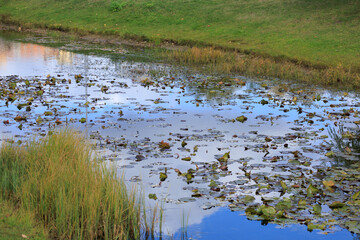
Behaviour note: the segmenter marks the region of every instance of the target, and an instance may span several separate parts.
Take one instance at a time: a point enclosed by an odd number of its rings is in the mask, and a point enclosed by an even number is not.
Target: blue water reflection
[[[174,235],[174,239],[197,239],[216,240],[223,239],[230,240],[234,239],[247,240],[267,240],[271,239],[282,240],[322,240],[320,239],[333,240],[359,239],[359,236],[353,235],[346,230],[339,231],[326,235],[317,230],[311,232],[307,231],[307,227],[304,225],[294,225],[280,226],[276,224],[267,224],[264,222],[247,220],[246,216],[238,214],[240,212],[233,212],[225,208],[221,208],[210,216],[205,217],[200,224],[195,224],[187,227],[187,232],[185,233],[181,232],[185,229],[180,230]]]

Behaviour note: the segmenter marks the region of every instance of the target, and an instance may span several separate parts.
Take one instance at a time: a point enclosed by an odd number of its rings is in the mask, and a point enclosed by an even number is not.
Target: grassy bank
[[[25,148],[14,145],[3,145],[0,152],[0,172],[1,198],[20,206],[24,209],[33,213],[37,220],[41,221],[49,232],[51,238],[65,239],[138,239],[145,233],[148,228],[142,218],[142,208],[135,194],[128,192],[123,182],[117,178],[115,173],[96,161],[91,161],[90,150],[82,138],[73,133],[67,131],[58,133],[36,142],[31,142]]]
[[[340,65],[360,71],[360,2],[356,0],[256,0],[252,1],[242,0],[203,0],[195,1],[173,0],[169,1],[153,0],[97,0],[93,1],[77,0],[50,1],[46,0],[0,0],[0,13],[5,21],[15,21],[24,25],[87,33],[113,34],[118,36],[140,40],[146,40],[158,43],[162,41],[171,41],[181,44],[204,46],[215,46],[227,49],[234,49],[244,53],[250,53],[258,56],[290,60],[304,65],[336,67]]]

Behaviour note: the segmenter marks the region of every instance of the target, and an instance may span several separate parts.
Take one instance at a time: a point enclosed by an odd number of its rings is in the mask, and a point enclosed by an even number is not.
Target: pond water
[[[130,185],[137,185],[146,199],[148,206],[161,205],[164,211],[164,234],[180,239],[359,239],[360,225],[359,211],[360,199],[359,130],[360,118],[358,113],[360,102],[357,93],[334,91],[273,80],[254,80],[239,76],[227,76],[205,75],[189,69],[162,64],[130,61],[134,56],[144,53],[125,46],[98,46],[82,42],[55,41],[51,38],[21,37],[22,41],[16,40],[19,36],[3,32],[0,36],[0,141],[22,142],[33,136],[44,136],[49,131],[66,126],[80,130],[93,141],[99,154],[111,165],[116,167]]]

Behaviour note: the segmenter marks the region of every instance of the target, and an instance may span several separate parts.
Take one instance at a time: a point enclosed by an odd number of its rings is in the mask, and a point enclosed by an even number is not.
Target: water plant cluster
[[[63,131],[50,135],[43,139],[30,142],[22,146],[14,144],[3,144],[0,153],[1,198],[12,202],[33,213],[38,221],[45,226],[52,238],[61,239],[139,239],[148,230],[144,224],[141,203],[134,192],[129,192],[124,183],[113,171],[91,157],[91,152],[84,138],[73,132]]]
[[[270,78],[276,78],[287,81],[289,80],[313,84],[317,84],[325,86],[330,86],[348,88],[359,88],[360,84],[360,73],[353,69],[345,67],[340,64],[336,66],[331,66],[323,68],[306,67],[291,61],[283,60],[278,60],[259,56],[255,57],[236,52],[212,48],[203,48],[193,47],[188,49],[173,50],[167,51],[166,58],[181,63],[193,66],[201,66],[206,71],[213,71],[223,73],[239,74],[251,77]]]

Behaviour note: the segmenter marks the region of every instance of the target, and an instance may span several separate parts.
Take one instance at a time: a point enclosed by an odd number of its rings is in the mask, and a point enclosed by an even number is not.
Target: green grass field
[[[159,43],[164,40],[170,40],[180,44],[195,45],[212,45],[227,48],[234,48],[244,52],[250,52],[262,56],[269,56],[276,59],[290,59],[314,66],[322,65],[336,67],[340,65],[360,71],[360,1],[356,0],[212,0],[166,0],[64,0],[59,1],[47,0],[0,0],[0,13],[10,19],[26,24],[74,31],[113,34],[125,37],[134,37]]]

